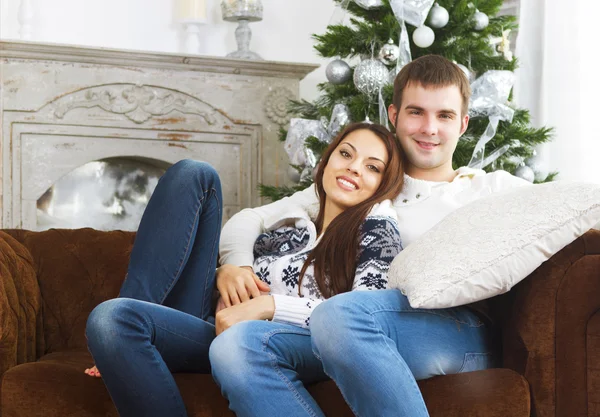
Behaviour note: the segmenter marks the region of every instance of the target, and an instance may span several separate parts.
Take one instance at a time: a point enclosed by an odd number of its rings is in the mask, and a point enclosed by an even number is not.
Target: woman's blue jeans
[[[186,409],[172,374],[176,372],[211,372],[237,416],[325,416],[306,389],[305,384],[333,378],[357,416],[427,416],[427,410],[414,380],[447,373],[464,372],[489,367],[491,359],[486,327],[466,308],[432,311],[413,310],[398,291],[363,291],[339,295],[324,302],[313,312],[310,331],[295,326],[266,321],[247,321],[235,325],[215,338],[211,301],[222,217],[221,185],[217,174],[208,164],[186,160],[173,165],[160,180],[141,221],[132,252],[127,275],[118,298],[101,303],[89,315],[86,332],[89,349],[120,415],[124,417],[166,416],[173,417],[187,416]]]
[[[186,416],[186,410],[171,372],[210,372],[208,353],[210,345],[215,336],[215,329],[211,319],[214,284],[223,206],[220,180],[215,170],[208,164],[184,159],[172,166],[159,181],[141,220],[132,251],[127,274],[118,298],[106,301],[95,308],[88,318],[86,332],[88,347],[116,406],[121,416]]]

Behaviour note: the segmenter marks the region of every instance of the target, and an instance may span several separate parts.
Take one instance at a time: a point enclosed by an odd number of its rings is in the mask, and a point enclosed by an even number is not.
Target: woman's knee
[[[244,389],[248,382],[248,378],[256,374],[256,368],[265,366],[264,358],[266,353],[262,348],[263,330],[257,328],[257,321],[248,321],[236,324],[216,337],[211,344],[209,351],[209,358],[213,376],[222,389]]]
[[[136,301],[126,298],[115,298],[104,302],[95,307],[88,317],[86,325],[86,335],[88,346],[92,352],[96,349],[101,349],[118,350],[124,334],[127,332],[131,332],[131,328],[126,329],[128,321],[136,320],[131,313],[136,310],[132,304]]]
[[[165,174],[165,178],[171,181],[184,182],[198,180],[203,180],[209,183],[218,184],[220,188],[220,179],[217,172],[213,166],[206,162],[188,159],[184,159],[177,162],[168,169]]]
[[[311,340],[314,352],[320,359],[322,355],[328,355],[332,349],[332,354],[337,355],[342,344],[346,338],[351,337],[353,316],[352,303],[347,301],[345,297],[335,296],[318,305],[312,313],[310,319]]]

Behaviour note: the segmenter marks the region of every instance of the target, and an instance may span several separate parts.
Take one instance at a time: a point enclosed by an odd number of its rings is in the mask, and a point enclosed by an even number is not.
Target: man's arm
[[[221,265],[229,264],[237,266],[252,266],[254,261],[253,256],[253,250],[254,244],[259,235],[264,231],[264,224],[265,220],[278,215],[283,215],[292,208],[301,207],[310,212],[308,208],[319,203],[315,192],[314,185],[311,186],[290,196],[269,204],[256,208],[245,209],[234,215],[225,225],[222,230],[219,247]]]

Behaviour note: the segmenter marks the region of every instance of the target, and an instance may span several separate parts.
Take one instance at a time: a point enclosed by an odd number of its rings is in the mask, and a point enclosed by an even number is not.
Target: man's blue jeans
[[[405,416],[416,417],[429,416],[416,381],[434,376],[479,370],[492,367],[494,363],[489,331],[476,314],[464,307],[440,310],[416,310],[410,307],[408,299],[397,290],[356,291],[335,296],[316,307],[311,316],[311,330],[314,353],[321,359],[326,374],[335,381],[354,414],[358,416]]]
[[[128,272],[118,298],[104,302],[94,309],[88,319],[86,334],[90,351],[121,417],[186,416],[185,406],[173,377],[174,372],[211,372],[237,416],[324,416],[304,385],[333,377],[357,416],[419,416],[427,414],[413,374],[419,379],[446,373],[463,372],[487,367],[490,361],[485,328],[468,309],[418,312],[410,309],[404,297],[397,291],[354,292],[333,297],[320,305],[312,315],[310,331],[295,326],[265,321],[246,321],[233,326],[215,339],[211,302],[222,214],[221,186],[217,173],[208,164],[183,160],[169,169],[159,182],[141,221],[132,252]]]

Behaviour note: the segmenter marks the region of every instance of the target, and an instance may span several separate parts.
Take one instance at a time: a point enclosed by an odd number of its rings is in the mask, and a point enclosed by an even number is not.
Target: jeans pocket
[[[463,363],[458,373],[462,373],[475,371],[488,369],[495,367],[495,356],[491,353],[466,353],[464,359]]]

